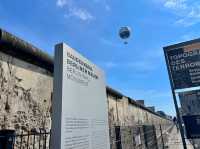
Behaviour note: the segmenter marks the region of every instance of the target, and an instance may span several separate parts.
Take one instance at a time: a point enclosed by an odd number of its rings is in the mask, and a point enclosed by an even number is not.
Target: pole
[[[162,129],[161,124],[160,125],[160,129],[161,135],[162,145],[163,149],[165,149],[165,147],[164,142]]]
[[[177,101],[174,89],[172,89],[173,98],[176,111],[178,122],[181,136],[182,140],[183,146],[184,149],[188,149],[187,148],[184,135],[184,130],[182,124],[182,122],[180,114],[178,107]]]

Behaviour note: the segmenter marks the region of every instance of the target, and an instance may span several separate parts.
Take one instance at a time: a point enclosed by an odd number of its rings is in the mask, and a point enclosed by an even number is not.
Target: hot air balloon
[[[127,38],[128,39],[130,37],[131,33],[131,28],[127,26],[123,26],[125,27],[121,27],[119,31],[119,35],[122,40],[124,40],[124,44],[128,44]]]

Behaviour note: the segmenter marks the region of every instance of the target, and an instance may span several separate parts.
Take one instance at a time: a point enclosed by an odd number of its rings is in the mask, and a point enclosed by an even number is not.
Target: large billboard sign
[[[166,59],[171,80],[172,80],[172,84],[174,89],[180,89],[194,87],[200,86],[200,40],[192,42],[186,43],[185,43],[178,45],[166,47],[164,49]]]
[[[54,77],[54,87],[53,110],[52,119],[53,117],[52,126],[52,134],[51,145],[52,149],[110,149],[109,136],[108,117],[106,91],[105,80],[103,71],[96,66],[87,59],[81,55],[76,51],[69,47],[65,44],[61,43],[61,44],[56,45],[55,52]]]
[[[165,58],[168,70],[173,97],[178,120],[179,124],[180,131],[184,149],[186,149],[186,142],[184,136],[184,130],[181,122],[181,118],[180,111],[184,114],[192,115],[192,113],[195,113],[194,110],[197,111],[196,109],[191,109],[193,105],[193,102],[198,102],[197,97],[198,99],[198,93],[187,93],[179,94],[179,95],[181,102],[181,111],[180,109],[179,111],[178,103],[176,98],[176,94],[175,90],[179,89],[183,89],[195,87],[199,87],[200,85],[200,39],[197,39],[193,40],[177,44],[166,47],[164,47]],[[190,121],[190,117],[186,117],[184,121],[187,130],[187,134],[192,133],[194,132],[189,132],[194,130],[190,129],[188,118]],[[200,125],[197,123],[193,125],[195,126]],[[191,117],[191,120],[193,120],[193,117]],[[188,125],[186,125],[187,122]]]

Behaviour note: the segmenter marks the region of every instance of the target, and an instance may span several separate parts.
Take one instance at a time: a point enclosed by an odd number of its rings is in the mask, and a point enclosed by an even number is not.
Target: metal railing
[[[9,134],[1,135],[0,138],[0,149],[2,148],[3,149],[49,149],[50,145],[50,133],[43,129],[39,129],[39,131],[30,131],[26,132],[26,133],[22,131],[20,134]]]
[[[112,126],[110,129],[110,143],[111,149],[164,149],[167,141],[167,137],[166,132],[169,132],[171,126],[155,125],[140,125],[136,126]],[[12,149],[49,149],[50,147],[50,140],[51,132],[43,129],[39,129],[34,131],[22,132],[17,134],[11,135],[0,136],[0,142],[2,137],[7,137],[7,140],[13,140],[12,147]],[[9,148],[4,148],[7,149],[11,149]],[[0,148],[1,149],[1,145]]]

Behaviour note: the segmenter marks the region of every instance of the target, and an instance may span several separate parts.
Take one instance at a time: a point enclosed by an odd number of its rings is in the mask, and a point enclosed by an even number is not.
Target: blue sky
[[[174,114],[174,107],[171,95],[162,47],[171,44],[200,37],[200,2],[197,0],[136,0],[138,1],[128,0],[124,1],[120,0],[49,0],[19,0],[1,0],[0,7],[0,27],[18,36],[44,50],[53,56],[54,45],[59,42],[65,42],[69,45],[74,48],[96,64],[105,70],[108,85],[120,91],[126,95],[135,99],[144,99],[146,104],[150,106],[155,105],[157,110],[163,110],[169,114]],[[128,45],[124,45],[122,41],[118,36],[119,27],[127,25],[132,28],[132,34]]]

